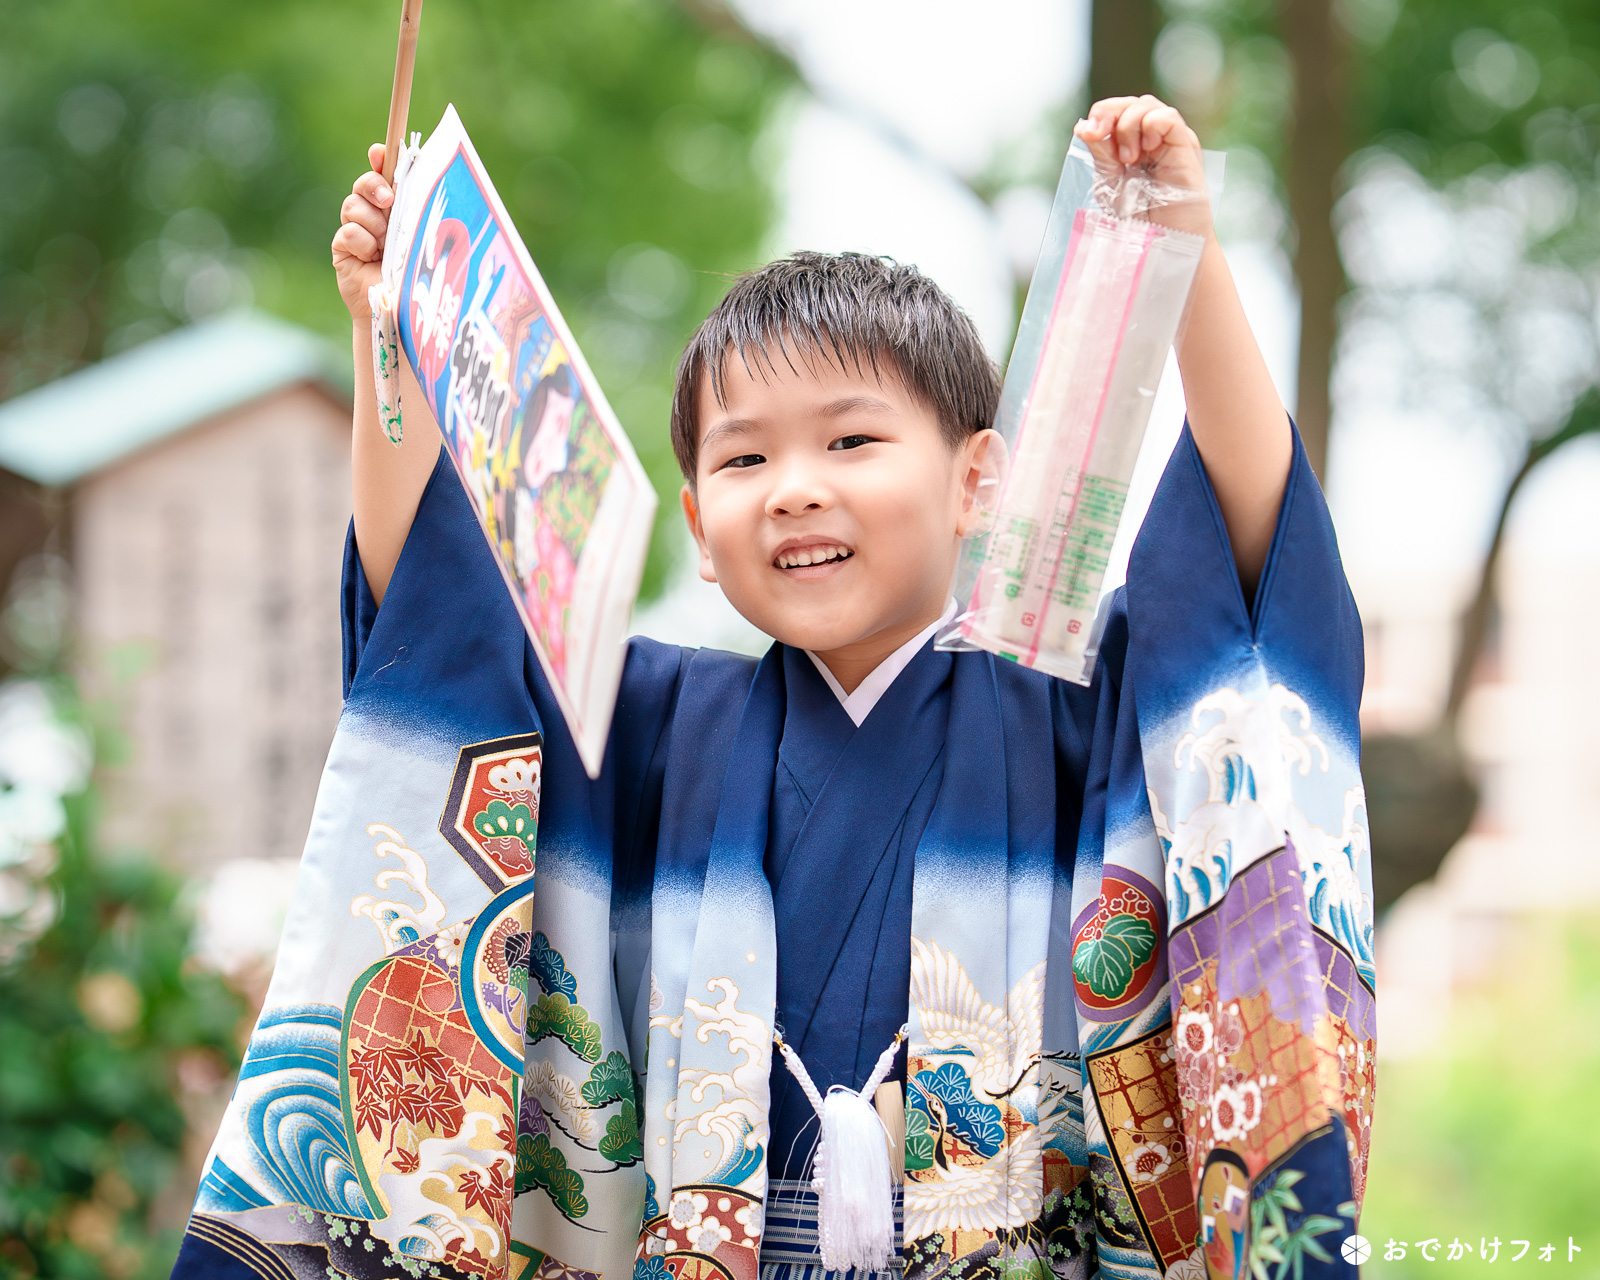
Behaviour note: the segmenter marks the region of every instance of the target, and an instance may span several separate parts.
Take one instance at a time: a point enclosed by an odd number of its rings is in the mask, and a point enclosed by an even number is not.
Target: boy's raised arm
[[[368,289],[380,281],[383,246],[393,194],[381,176],[384,146],[376,143],[369,150],[370,171],[360,175],[341,208],[341,225],[332,242],[332,257],[341,295],[352,316],[355,387],[352,449],[354,530],[358,554],[372,593],[379,605],[399,558],[424,489],[438,458],[440,434],[408,362],[400,361],[401,397],[409,421],[402,445],[393,447],[380,430],[372,363]]]
[[[1150,219],[1203,236],[1206,242],[1196,277],[1187,325],[1177,349],[1191,431],[1221,508],[1242,584],[1249,593],[1258,582],[1268,554],[1293,453],[1288,417],[1250,328],[1210,217],[1209,202],[1203,198],[1152,210]],[[1175,109],[1148,95],[1097,101],[1076,131],[1101,163],[1143,167],[1155,180],[1204,194],[1205,180],[1199,139]]]

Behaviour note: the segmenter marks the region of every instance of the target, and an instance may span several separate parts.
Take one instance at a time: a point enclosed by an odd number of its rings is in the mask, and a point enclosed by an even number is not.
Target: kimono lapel
[[[784,728],[773,786],[773,801],[767,851],[769,880],[775,887],[780,883],[807,815],[857,728],[804,652],[786,646],[783,652],[786,692]]]
[[[839,954],[856,913],[917,790],[938,759],[945,737],[947,710],[941,691],[949,677],[951,656],[928,648],[912,660],[838,755],[797,836],[775,889],[778,946],[791,956],[804,952],[829,967]],[[785,1039],[802,1051],[828,976],[825,972],[797,1002],[785,1005]],[[873,1059],[884,1046],[871,1047]]]
[[[772,898],[763,870],[773,772],[784,719],[785,698],[781,648],[775,645],[759,665],[743,708],[723,784],[698,902],[681,888],[675,898],[679,929],[657,910],[655,931],[663,944],[654,950],[649,1055],[660,1074],[651,1071],[643,1139],[651,1174],[641,1250],[645,1256],[695,1254],[714,1259],[720,1271],[738,1280],[756,1280],[764,1198],[776,958]],[[688,909],[696,922],[691,952],[672,945]],[[669,1179],[670,1201],[660,1204],[658,1171]],[[663,827],[661,841],[667,845],[677,834]],[[661,1150],[671,1151],[670,1169],[659,1159]]]
[[[918,850],[913,905],[904,1236],[909,1275],[943,1271],[964,1257],[987,1256],[1002,1247],[996,1236],[1034,1224],[1042,1208],[1048,1120],[1040,1114],[1039,1080],[1046,954],[1054,875],[1054,827],[1038,821],[1040,805],[1054,803],[1055,765],[1048,695],[1042,681],[1002,681],[993,656],[962,653],[955,662],[944,780],[937,806]]]

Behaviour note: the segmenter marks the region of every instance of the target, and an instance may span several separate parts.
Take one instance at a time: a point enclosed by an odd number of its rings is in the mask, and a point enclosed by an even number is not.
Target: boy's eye
[[[829,450],[844,450],[857,448],[863,445],[875,442],[875,438],[865,434],[852,434],[840,438],[832,442],[829,446]]]
[[[758,465],[766,461],[764,455],[754,454],[748,454],[735,457],[722,464],[722,468],[744,468]]]

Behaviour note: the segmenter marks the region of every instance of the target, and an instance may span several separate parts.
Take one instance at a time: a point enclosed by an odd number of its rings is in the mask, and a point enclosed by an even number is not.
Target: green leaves
[[[583,1006],[573,1004],[561,993],[553,993],[539,998],[530,1009],[527,1030],[530,1045],[550,1036],[559,1037],[579,1058],[589,1062],[599,1061],[602,1048],[601,1030],[589,1017]]]
[[[521,840],[531,856],[535,852],[537,825],[528,805],[523,802],[511,807],[501,800],[493,800],[486,809],[474,818],[473,825],[479,836],[488,839],[509,836]]]
[[[546,994],[562,993],[569,1001],[576,1002],[578,997],[576,977],[566,968],[563,956],[550,944],[546,935],[541,930],[533,935],[529,958],[530,969],[532,976]]]
[[[515,1185],[518,1190],[537,1188],[546,1192],[562,1215],[574,1221],[587,1215],[588,1208],[582,1176],[569,1168],[563,1155],[551,1145],[548,1134],[526,1135],[519,1136],[516,1155]]]
[[[580,1090],[583,1101],[592,1107],[608,1106],[615,1101],[634,1101],[634,1085],[632,1072],[626,1056],[618,1050],[614,1050],[593,1068],[589,1077]]]
[[[636,1106],[630,1099],[622,1103],[619,1112],[608,1121],[605,1134],[600,1141],[598,1149],[600,1154],[620,1166],[633,1165],[643,1158]]]
[[[932,1166],[934,1157],[934,1144],[926,1114],[919,1107],[906,1107],[905,1167],[908,1172],[920,1171]]]
[[[1155,929],[1148,920],[1122,912],[1109,918],[1099,938],[1086,938],[1079,943],[1073,954],[1073,974],[1096,996],[1105,1000],[1113,1000],[1127,994],[1135,972],[1151,958],[1156,944]]]
[[[1303,1206],[1293,1187],[1306,1176],[1302,1170],[1283,1167],[1272,1177],[1270,1185],[1257,1192],[1251,1206],[1251,1237],[1249,1261],[1254,1280],[1285,1280],[1292,1273],[1294,1280],[1301,1280],[1305,1256],[1324,1262],[1332,1261],[1331,1256],[1316,1237],[1341,1228],[1345,1225],[1340,1219],[1321,1214],[1308,1214],[1292,1229],[1287,1214],[1303,1214]]]

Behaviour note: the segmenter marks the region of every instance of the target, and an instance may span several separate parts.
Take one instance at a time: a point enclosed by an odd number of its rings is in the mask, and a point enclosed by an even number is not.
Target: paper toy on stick
[[[400,157],[378,301],[392,324],[398,352],[413,368],[589,774],[598,775],[621,675],[629,616],[640,582],[657,500],[648,478],[580,352],[452,107],[426,144]]]

